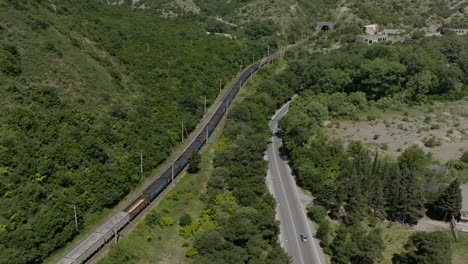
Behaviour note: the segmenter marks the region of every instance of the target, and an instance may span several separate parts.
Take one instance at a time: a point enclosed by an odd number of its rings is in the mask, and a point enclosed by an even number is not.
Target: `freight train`
[[[56,264],[79,264],[84,263],[90,259],[90,258],[110,241],[129,223],[173,181],[187,165],[189,156],[194,152],[198,152],[206,142],[228,109],[241,87],[254,72],[274,58],[282,56],[284,52],[278,52],[270,56],[263,58],[243,71],[237,80],[231,87],[214,113],[197,136],[188,146],[160,176],[133,201],[120,212],[115,214],[105,223],[97,229]]]

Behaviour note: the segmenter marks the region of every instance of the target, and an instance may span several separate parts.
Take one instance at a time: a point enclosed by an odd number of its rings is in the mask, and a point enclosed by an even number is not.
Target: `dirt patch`
[[[461,154],[468,149],[468,99],[464,99],[456,102],[442,103],[412,107],[408,107],[397,112],[376,112],[362,118],[368,121],[344,121],[337,123],[331,123],[327,125],[327,133],[343,138],[347,141],[352,140],[360,140],[368,146],[372,148],[376,148],[386,154],[396,157],[405,149],[413,145],[418,145],[424,151],[432,154],[434,158],[442,162],[460,158]]]
[[[200,7],[195,4],[193,0],[176,0],[175,3],[178,6],[186,12],[190,12],[196,14],[200,13]]]

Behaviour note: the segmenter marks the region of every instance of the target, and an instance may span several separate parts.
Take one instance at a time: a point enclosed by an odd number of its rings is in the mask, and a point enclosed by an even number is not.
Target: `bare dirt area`
[[[376,111],[368,116],[366,121],[343,121],[338,123],[334,122],[327,124],[327,131],[328,134],[340,137],[346,141],[353,140],[360,140],[369,147],[377,149],[385,154],[396,157],[405,149],[413,145],[418,145],[421,149],[427,153],[431,153],[435,159],[444,162],[451,160],[460,158],[463,152],[468,150],[468,97],[459,101],[439,103],[417,106],[408,106],[404,107],[399,111],[391,111],[384,112],[380,111]]]

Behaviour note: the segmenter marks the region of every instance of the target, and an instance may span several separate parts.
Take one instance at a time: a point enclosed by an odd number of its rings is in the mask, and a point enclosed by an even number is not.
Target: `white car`
[[[307,242],[308,240],[308,239],[307,235],[303,234],[301,234],[300,237],[302,241],[303,242]]]

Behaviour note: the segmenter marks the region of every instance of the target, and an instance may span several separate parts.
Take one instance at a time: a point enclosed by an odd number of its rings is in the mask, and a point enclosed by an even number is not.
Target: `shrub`
[[[431,125],[430,129],[432,130],[439,129],[440,129],[440,125],[438,124],[435,124]]]
[[[373,138],[375,140],[379,140],[377,139],[381,136],[379,134],[375,134]]]
[[[192,223],[192,219],[190,215],[189,214],[185,214],[181,216],[179,220],[179,225],[182,226],[187,226],[191,224]]]
[[[188,247],[190,248],[187,248],[186,255],[186,257],[193,257],[197,255],[198,255],[198,250],[192,247]]]
[[[435,136],[431,136],[433,137],[423,139],[423,142],[425,146],[429,148],[433,148],[441,145],[442,144],[440,140],[436,139]]]
[[[309,218],[318,223],[322,219],[327,215],[327,211],[326,208],[320,205],[310,205],[307,207],[308,213]]]
[[[183,237],[184,238],[188,238],[192,235],[194,231],[192,227],[193,226],[188,225],[186,226],[180,226],[179,229],[179,235]]]
[[[465,163],[468,163],[468,151],[464,151],[464,152],[461,157],[460,160]]]
[[[424,37],[425,35],[426,34],[422,31],[416,31],[412,34],[412,38],[415,39],[419,39]]]
[[[160,217],[159,213],[155,212],[156,211],[152,211],[146,216],[145,221],[148,226],[152,227],[157,223],[159,222],[160,218]]]
[[[381,149],[384,150],[388,150],[388,144],[386,143],[382,143],[381,145]]]
[[[368,222],[368,226],[371,227],[376,227],[377,223],[378,223],[378,219],[375,217],[369,217]]]
[[[168,226],[172,226],[174,224],[174,220],[170,217],[163,217],[159,220],[159,224],[161,228],[167,227]]]

